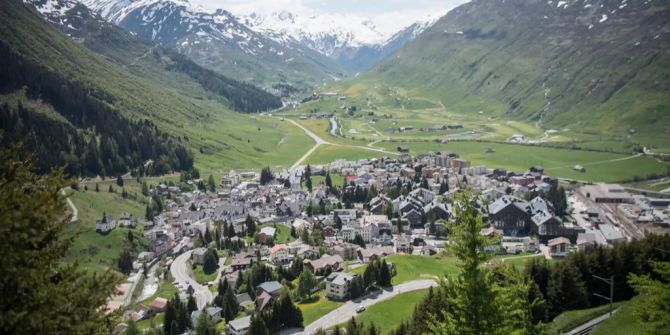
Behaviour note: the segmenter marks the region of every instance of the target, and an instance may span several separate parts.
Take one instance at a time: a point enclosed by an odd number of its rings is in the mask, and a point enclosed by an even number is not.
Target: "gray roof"
[[[240,330],[249,328],[251,320],[251,316],[248,316],[233,320],[229,322],[228,321],[228,326],[236,330]]]
[[[278,292],[281,290],[282,286],[279,282],[275,281],[267,281],[257,286],[268,293],[273,293]]]
[[[527,202],[511,196],[503,196],[495,201],[489,205],[489,213],[494,215],[501,211],[509,206],[515,206],[523,211],[527,211],[529,206]]]

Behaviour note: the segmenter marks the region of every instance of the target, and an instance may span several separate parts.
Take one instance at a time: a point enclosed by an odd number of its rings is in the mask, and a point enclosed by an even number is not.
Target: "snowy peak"
[[[255,13],[238,17],[240,21],[256,31],[271,37],[278,42],[296,41],[325,55],[332,55],[337,49],[380,44],[390,37],[377,30],[373,22],[366,18],[351,15],[333,14],[301,15],[285,11],[279,11],[266,15]]]

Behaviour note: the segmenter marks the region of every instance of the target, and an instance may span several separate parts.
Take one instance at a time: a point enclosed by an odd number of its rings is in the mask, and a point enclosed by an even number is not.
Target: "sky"
[[[380,32],[387,33],[395,32],[417,21],[431,17],[444,14],[449,10],[468,1],[466,0],[189,0],[192,4],[212,10],[222,8],[227,10],[236,15],[245,15],[253,12],[264,14],[284,10],[302,15],[329,13],[335,13],[358,16],[368,18],[373,22]]]

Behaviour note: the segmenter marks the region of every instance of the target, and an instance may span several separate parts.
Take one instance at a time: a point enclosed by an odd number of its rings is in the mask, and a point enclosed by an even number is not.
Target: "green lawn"
[[[195,278],[198,283],[205,285],[210,282],[216,279],[217,273],[219,271],[218,269],[210,274],[206,274],[203,270],[203,267],[200,265],[195,265],[197,266],[193,269],[193,273]]]
[[[276,234],[274,241],[275,244],[281,244],[290,242],[296,239],[290,235],[291,228],[289,226],[281,224],[276,224],[276,226],[272,224],[265,224],[267,225],[262,225],[258,227],[258,232],[259,230],[265,227],[274,227],[277,229]]]
[[[382,153],[356,148],[342,146],[322,145],[310,156],[307,159],[305,163],[310,164],[327,164],[339,159],[352,160],[357,160],[365,158],[377,158],[385,155]]]
[[[626,335],[630,334],[643,335],[651,335],[651,333],[644,330],[640,322],[633,313],[633,304],[637,298],[633,298],[630,302],[620,305],[619,309],[610,319],[606,320],[600,324],[593,330],[592,335]]]
[[[427,294],[428,290],[424,289],[400,294],[397,296],[368,307],[367,310],[359,314],[356,318],[357,323],[368,325],[373,322],[379,330],[379,334],[385,334],[407,320],[411,319],[415,306],[422,301]]]
[[[343,302],[329,300],[326,296],[325,292],[326,291],[322,290],[318,292],[318,294],[313,296],[313,298],[305,302],[298,303],[297,306],[302,312],[304,321],[304,325],[308,325],[321,317],[343,305]]]
[[[338,174],[331,174],[331,180],[333,185],[335,186],[339,186],[343,185],[344,181],[344,177],[342,175]],[[320,181],[325,183],[325,176],[317,175],[311,176],[313,185],[317,185]]]
[[[443,255],[438,255],[429,257],[425,256],[407,255],[392,255],[386,257],[386,261],[395,264],[397,274],[393,277],[392,284],[395,285],[414,280],[437,278],[446,274],[455,274],[457,271],[457,262],[455,257]],[[350,271],[361,275],[364,273],[366,266],[362,266]]]
[[[592,319],[602,315],[608,313],[609,309],[609,305],[603,305],[597,307],[579,310],[568,311],[560,314],[550,323],[550,334],[560,334],[569,331],[582,324],[583,324]],[[623,302],[614,303],[614,308],[620,306]]]

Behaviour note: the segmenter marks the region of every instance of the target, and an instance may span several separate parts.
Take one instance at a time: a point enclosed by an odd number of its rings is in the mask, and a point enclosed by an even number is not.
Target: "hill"
[[[146,172],[157,174],[190,168],[196,155],[205,167],[217,160],[217,166],[260,166],[262,161],[269,159],[274,163],[288,163],[292,156],[277,148],[277,141],[287,136],[300,147],[300,138],[278,122],[264,121],[235,113],[233,109],[247,112],[274,108],[281,104],[278,99],[250,85],[241,83],[201,67],[175,52],[161,48],[105,22],[79,5],[57,7],[58,17],[50,17],[51,25],[29,6],[17,1],[4,1],[0,6],[0,50],[2,54],[0,101],[4,144],[24,138],[38,156],[43,169],[66,165],[66,172],[73,174],[120,174],[149,162]],[[264,134],[262,143],[246,136],[252,130]],[[268,156],[283,155],[286,162]]]
[[[480,114],[491,117],[503,117],[532,122],[544,129],[570,128],[574,131],[595,134],[606,132],[628,135],[629,131],[642,145],[666,147],[670,136],[670,99],[667,94],[670,89],[670,27],[667,18],[670,14],[668,1],[633,2],[604,0],[578,0],[562,1],[518,0],[496,1],[476,0],[454,9],[389,59],[366,74],[340,85],[350,94],[364,96],[375,90],[378,83],[402,88],[411,94],[437,100],[450,111],[466,114]]]

